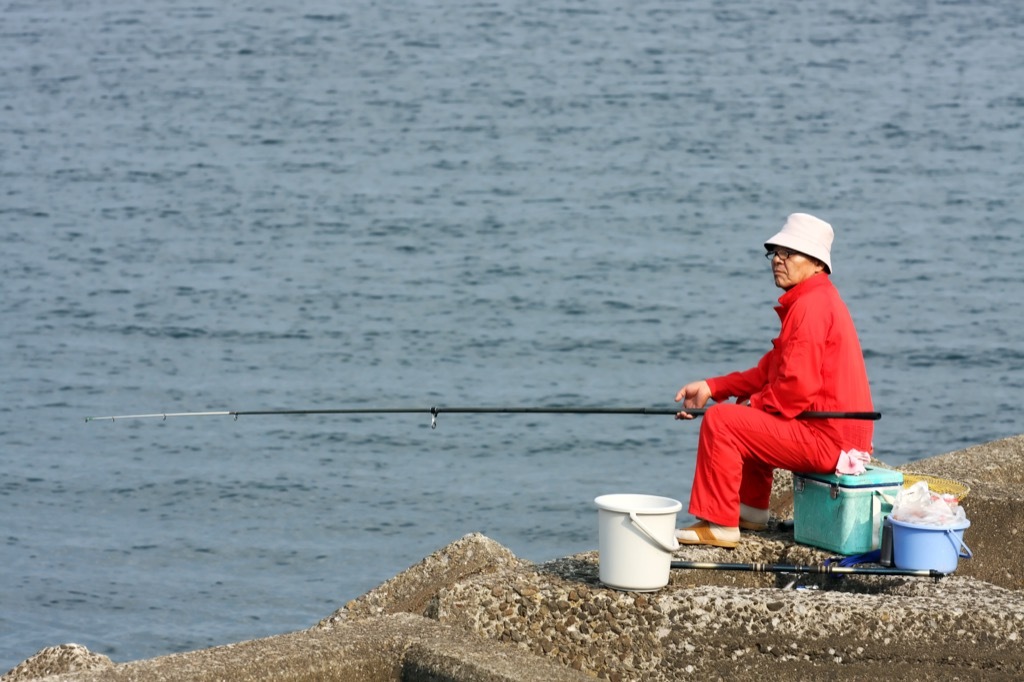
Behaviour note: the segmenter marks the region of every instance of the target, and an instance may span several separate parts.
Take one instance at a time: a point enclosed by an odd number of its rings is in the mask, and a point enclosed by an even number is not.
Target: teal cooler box
[[[898,471],[868,466],[862,475],[849,475],[793,473],[794,499],[794,539],[798,542],[834,551],[846,555],[860,554],[879,549],[883,519],[890,513],[892,504],[902,486],[903,474]]]

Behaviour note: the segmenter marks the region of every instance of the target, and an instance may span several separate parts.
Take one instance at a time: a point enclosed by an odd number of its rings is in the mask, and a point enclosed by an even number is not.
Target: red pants
[[[805,421],[786,419],[739,404],[723,403],[714,405],[705,412],[700,428],[696,467],[689,507],[690,514],[700,519],[731,528],[738,525],[740,503],[761,509],[769,508],[774,468],[811,473],[834,473],[841,450],[834,442]]]

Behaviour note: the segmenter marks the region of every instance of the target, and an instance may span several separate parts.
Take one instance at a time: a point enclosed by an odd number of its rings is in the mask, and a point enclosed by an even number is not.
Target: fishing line
[[[162,419],[187,417],[230,416],[237,420],[240,416],[324,415],[396,414],[426,413],[431,415],[431,429],[437,428],[437,416],[443,413],[497,414],[567,414],[590,415],[675,415],[682,411],[697,417],[703,416],[707,408],[697,409],[633,407],[500,407],[432,407],[383,408],[304,409],[188,412],[117,415],[84,418],[86,422],[144,419]],[[807,411],[798,415],[797,419],[843,419],[878,420],[882,415],[878,412],[845,412]]]

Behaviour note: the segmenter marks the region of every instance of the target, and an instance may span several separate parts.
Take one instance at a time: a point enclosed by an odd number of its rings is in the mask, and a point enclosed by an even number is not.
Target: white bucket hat
[[[770,251],[774,245],[794,250],[817,259],[824,264],[828,273],[832,272],[830,255],[834,236],[833,228],[829,223],[805,213],[794,213],[789,215],[781,231],[772,237],[764,243],[765,248]]]

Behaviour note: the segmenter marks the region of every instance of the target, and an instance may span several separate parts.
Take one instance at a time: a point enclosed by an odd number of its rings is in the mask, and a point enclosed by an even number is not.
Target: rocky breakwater
[[[81,655],[93,669],[62,673],[51,680],[317,679],[357,680],[609,680],[754,679],[783,676],[793,679],[1024,679],[1024,538],[1019,530],[1024,520],[1024,435],[913,463],[909,470],[962,480],[972,487],[964,505],[972,524],[965,537],[977,556],[961,562],[956,574],[941,578],[857,575],[844,577],[704,570],[672,570],[669,586],[652,593],[619,592],[601,585],[596,551],[538,564],[518,559],[508,549],[477,533],[465,536],[329,616],[310,630],[206,650],[117,665]],[[747,533],[738,549],[689,548],[678,551],[679,560],[814,564],[830,554],[794,543],[791,533],[776,526],[764,533]],[[29,679],[54,671],[43,652],[2,678],[4,682]],[[785,479],[781,476],[774,509],[785,509]]]

